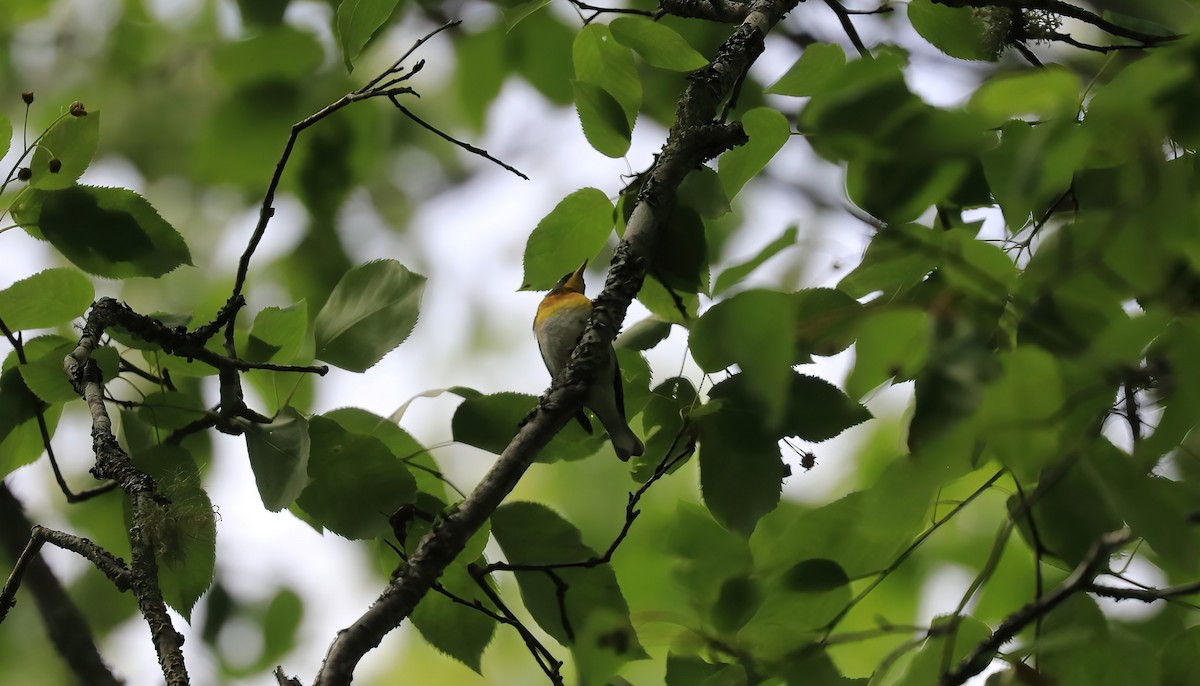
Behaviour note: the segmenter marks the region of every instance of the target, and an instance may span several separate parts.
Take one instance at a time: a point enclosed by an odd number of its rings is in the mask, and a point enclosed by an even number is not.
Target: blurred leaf
[[[914,29],[930,43],[946,54],[961,59],[995,61],[999,50],[994,46],[1008,36],[1001,36],[999,40],[987,34],[986,24],[968,7],[950,7],[927,0],[911,0],[907,7],[908,17]],[[1003,26],[991,30],[1002,30]]]
[[[1073,118],[1080,101],[1078,76],[1056,65],[1049,65],[1043,70],[1004,72],[991,76],[973,93],[968,104],[968,109],[982,118],[982,124],[988,127],[1000,127],[1012,118],[1028,117],[1034,120]]]
[[[797,351],[818,356],[832,356],[848,348],[854,341],[856,328],[864,309],[862,305],[842,291],[829,288],[806,288],[792,294],[796,312],[795,342]]]
[[[744,262],[730,267],[723,271],[717,276],[712,292],[712,296],[718,296],[730,288],[742,282],[747,276],[764,263],[782,251],[796,243],[798,228],[792,224],[779,237],[764,247],[752,258]]]
[[[886,380],[892,377],[902,380],[910,379],[919,371],[926,360],[929,347],[929,327],[926,312],[913,309],[887,309],[870,313],[863,320],[858,329],[855,350],[855,364],[846,381],[846,390],[849,397],[859,399]]]
[[[83,116],[68,115],[60,118],[47,130],[35,149],[29,165],[32,175],[29,181],[30,187],[48,191],[70,188],[87,168],[95,155],[98,146],[100,118],[99,111],[92,111]],[[58,172],[51,172],[49,168],[51,160],[57,160],[62,164]]]
[[[0,317],[11,332],[53,327],[83,316],[95,297],[93,284],[77,270],[68,268],[50,268],[15,282],[0,292]]]
[[[575,80],[572,84],[577,111],[586,138],[595,150],[608,157],[619,158],[625,155],[629,148],[631,139],[631,129],[621,105],[607,92],[600,87],[584,81]]]
[[[647,62],[656,67],[682,72],[691,72],[708,65],[708,60],[689,45],[676,31],[665,25],[646,18],[625,16],[617,18],[610,22],[609,28],[616,40],[635,51]]]
[[[1162,686],[1187,686],[1200,668],[1200,627],[1191,627],[1172,638],[1163,649],[1162,660]]]
[[[281,588],[271,599],[262,617],[263,647],[259,662],[261,670],[279,663],[280,659],[293,650],[304,616],[304,602],[300,595],[289,588]]]
[[[317,358],[351,371],[362,372],[371,367],[408,337],[416,323],[426,279],[393,260],[376,260],[353,268],[343,276],[317,315],[314,323]]]
[[[654,276],[664,285],[676,291],[688,293],[698,293],[707,286],[709,266],[704,223],[697,212],[687,207],[676,206],[670,213],[664,225],[660,227],[658,247],[651,258]]]
[[[954,193],[969,171],[969,164],[964,160],[950,160],[935,164],[913,163],[907,160],[884,160],[859,158],[850,160],[847,169],[847,191],[850,198],[862,210],[888,224],[901,224],[914,221],[931,207],[946,200]]]
[[[838,283],[838,288],[857,298],[862,298],[877,291],[884,291],[885,302],[915,287],[938,265],[942,236],[926,227],[915,224],[889,225],[878,231],[868,246],[860,263]]]
[[[156,391],[147,395],[137,409],[137,415],[148,424],[162,429],[173,430],[182,428],[204,417],[208,411],[198,394],[184,390],[178,391]]]
[[[243,20],[249,24],[271,26],[281,22],[290,0],[238,0],[237,4]]]
[[[618,337],[614,344],[618,348],[624,348],[642,351],[652,349],[665,339],[671,332],[671,323],[652,315],[626,328]]]
[[[611,235],[613,224],[613,206],[603,192],[594,188],[583,188],[568,195],[548,214],[540,221],[529,237],[524,252],[524,274],[521,290],[549,290],[567,272],[574,271],[580,263],[595,256]]]
[[[551,0],[528,0],[513,7],[502,10],[505,25],[509,32],[527,18],[540,10],[550,4]]]
[[[982,159],[989,186],[1004,211],[1005,218],[1010,229],[1016,231],[1030,221],[1030,215],[1035,212],[1042,213],[1070,187],[1073,174],[1086,152],[1088,141],[1072,121],[1043,124],[1035,127],[1020,121],[1012,121],[1002,128],[1000,145],[984,153]]]
[[[774,83],[765,89],[765,93],[793,96],[811,96],[823,90],[837,78],[846,63],[846,57],[840,45],[829,43],[813,43],[805,48],[800,58]]]
[[[336,25],[336,33],[342,48],[342,57],[348,73],[353,71],[353,63],[367,43],[386,22],[398,4],[398,0],[342,0],[337,8]]]
[[[762,599],[761,594],[753,579],[746,575],[728,577],[720,587],[717,599],[711,609],[710,615],[715,628],[722,633],[732,633],[744,626],[756,612]]]
[[[180,234],[141,196],[127,189],[74,186],[66,189],[49,191],[31,190],[23,194],[12,210],[14,221],[48,241],[65,257],[84,271],[107,278],[122,279],[139,276],[159,277],[182,265],[192,265],[188,248]]]
[[[156,482],[160,494],[166,498],[166,503],[146,506],[140,519],[142,536],[154,547],[158,563],[159,583],[166,603],[190,621],[191,611],[197,601],[211,585],[214,577],[216,549],[216,522],[213,504],[202,486],[199,471],[191,455],[181,446],[163,444],[131,455],[135,465]],[[128,525],[133,514],[126,499],[126,517]]]
[[[11,144],[13,130],[11,122],[7,116],[0,114],[0,158],[3,158],[7,153]]]
[[[351,433],[334,421],[317,415],[309,420],[310,452],[308,471],[311,481],[295,502],[318,524],[348,539],[365,539],[384,534],[388,531],[387,517],[402,504],[411,503],[416,495],[416,485],[413,477],[403,463],[394,456],[383,442],[371,436]]]
[[[292,407],[284,406],[270,424],[246,423],[244,427],[250,464],[264,506],[271,512],[278,512],[290,505],[309,484],[308,467],[311,446],[307,419]]]
[[[319,41],[313,34],[288,26],[278,26],[244,40],[220,46],[212,55],[213,66],[221,77],[232,86],[239,87],[256,82],[277,79],[299,79],[310,75],[321,66],[323,55]]]
[[[956,622],[955,630],[951,632],[944,632],[926,639],[910,664],[903,678],[898,682],[898,686],[925,686],[937,682],[946,671],[946,664],[955,665],[973,650],[976,646],[991,636],[991,630],[986,624],[970,616],[934,617],[933,626],[938,626],[950,622]]]
[[[1009,468],[1021,483],[1033,483],[1041,471],[1060,456],[1059,429],[1053,420],[1065,401],[1062,378],[1058,366],[1051,354],[1032,346],[1022,346],[1001,355],[1002,372],[999,378],[986,389],[978,413],[989,448],[996,454],[1002,464]]]
[[[514,573],[525,605],[540,627],[562,644],[572,648],[581,683],[603,683],[627,662],[646,657],[631,623],[629,610],[610,565],[588,568],[559,568],[554,571],[566,587],[566,594],[560,594],[550,576],[539,571],[519,571]],[[596,552],[583,543],[578,529],[551,509],[535,503],[511,502],[500,506],[492,516],[493,534],[510,564],[535,565],[582,561],[595,556]]]
[[[732,200],[750,179],[758,175],[788,140],[790,136],[790,127],[786,118],[779,111],[766,107],[749,110],[742,117],[742,125],[749,140],[746,144],[728,151],[720,156],[718,166],[718,172],[726,197]]]

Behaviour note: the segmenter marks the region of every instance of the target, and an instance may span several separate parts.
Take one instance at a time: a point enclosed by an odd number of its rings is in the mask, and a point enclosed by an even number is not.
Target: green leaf
[[[289,406],[284,406],[268,425],[247,422],[244,426],[249,460],[264,507],[273,512],[278,512],[289,506],[303,491],[309,482],[308,468],[311,446],[308,429],[308,421],[301,413]]]
[[[661,228],[657,246],[651,259],[655,277],[661,283],[677,292],[698,293],[708,285],[708,251],[704,222],[696,211],[684,206],[675,206]]]
[[[367,43],[386,22],[398,4],[398,0],[342,0],[337,9],[336,24],[336,33],[342,48],[342,57],[348,72],[353,72],[353,60],[357,58]]]
[[[747,111],[742,118],[742,126],[749,139],[746,144],[728,151],[721,155],[718,165],[718,174],[726,195],[730,199],[734,198],[744,185],[758,174],[790,138],[790,127],[786,118],[779,111],[764,107]]]
[[[688,341],[694,358],[702,370],[708,373],[719,371],[734,364],[739,365],[749,386],[765,408],[769,423],[779,419],[785,402],[788,379],[787,372],[795,361],[794,345],[789,336],[780,334],[794,330],[796,325],[796,308],[793,298],[788,294],[764,290],[747,290],[715,305],[696,322]]]
[[[713,296],[720,295],[731,287],[741,283],[743,279],[764,263],[785,249],[795,244],[798,234],[798,227],[792,224],[780,236],[763,248],[753,257],[746,261],[730,267],[721,272],[716,278],[712,293]]]
[[[905,293],[924,281],[925,277],[940,263],[942,236],[927,227],[915,224],[889,225],[877,233],[868,246],[861,262],[839,282],[838,288],[857,298],[862,298],[881,290],[886,301]]]
[[[961,59],[995,61],[999,53],[1000,44],[1008,35],[994,37],[987,34],[984,22],[977,18],[970,7],[950,7],[935,3],[930,0],[911,0],[907,6],[908,17],[914,29],[930,43],[946,54]],[[992,30],[1003,30],[1002,26]]]
[[[521,290],[550,290],[565,272],[573,271],[582,262],[595,256],[611,235],[613,224],[613,205],[602,191],[594,188],[583,188],[568,195],[548,214],[539,222],[527,241],[524,254],[524,274]]]
[[[127,189],[74,186],[63,190],[30,190],[21,195],[12,212],[14,221],[36,236],[37,232],[71,262],[86,272],[108,278],[121,279],[139,276],[159,277],[182,265],[191,265],[190,253],[182,237],[144,198]]]
[[[75,341],[59,336],[43,336],[25,341],[24,346],[27,363],[17,367],[27,387],[39,398],[47,404],[63,403],[77,399],[78,396],[63,369],[63,360],[77,345]]]
[[[710,609],[710,614],[714,627],[722,633],[733,633],[745,625],[759,608],[762,599],[760,591],[753,579],[746,575],[738,575],[727,578],[721,586],[716,601]]]
[[[806,47],[800,58],[774,83],[765,90],[766,93],[791,96],[811,96],[822,91],[837,79],[846,64],[846,57],[840,45],[829,43],[815,43]]]
[[[94,289],[92,283],[77,270],[68,268],[51,268],[19,281],[0,291],[0,316],[10,331],[16,331],[54,327],[82,316],[94,299]]]
[[[897,686],[925,686],[938,682],[946,671],[945,664],[954,665],[978,645],[991,636],[991,630],[986,624],[970,616],[942,617],[934,618],[933,626],[941,626],[949,622],[957,622],[954,632],[943,632],[926,639],[910,664],[904,678],[899,681]]]
[[[929,347],[929,329],[928,316],[924,311],[912,309],[888,309],[869,314],[858,327],[855,352],[855,366],[847,378],[846,390],[849,397],[859,399],[892,376],[902,380],[911,379],[921,368],[927,358]]]
[[[773,444],[782,437],[794,437],[817,444],[834,437],[845,430],[873,418],[870,412],[827,381],[813,376],[792,373],[785,376],[786,398],[782,420],[776,424],[766,423],[761,402],[755,395],[744,374],[734,375],[715,385],[709,395],[710,399],[723,401],[716,413],[736,416],[742,435],[758,434],[768,437]]]
[[[1073,122],[1065,121],[1041,124],[1036,127],[1020,121],[1013,121],[1003,126],[1000,145],[982,155],[984,171],[993,194],[1002,207],[1006,221],[1011,230],[1016,231],[1030,221],[1030,214],[1044,211],[1070,187],[1076,169],[1081,165],[1090,141]]]
[[[208,413],[198,393],[182,391],[157,391],[147,395],[137,409],[137,416],[148,424],[162,429],[173,430],[182,428],[202,418]]]
[[[795,345],[797,352],[820,356],[832,356],[846,349],[855,341],[855,330],[864,308],[859,302],[842,291],[829,288],[807,288],[792,294],[796,313]]]
[[[456,410],[451,423],[453,440],[497,454],[501,454],[518,432],[521,422],[537,406],[537,398],[531,395],[507,392],[467,398]],[[596,452],[598,445],[597,437],[589,437],[577,423],[572,421],[549,442],[536,459],[540,462],[571,461],[588,457]]]
[[[744,423],[747,417],[732,411],[719,411],[699,419],[700,435],[699,463],[701,491],[706,505],[714,518],[730,531],[748,538],[761,517],[775,508],[779,501],[782,481],[786,474],[776,440],[761,432],[748,431]],[[749,417],[752,422],[761,418]]]
[[[1059,425],[1052,420],[1062,408],[1065,397],[1059,366],[1051,354],[1032,346],[1021,346],[1001,356],[1003,371],[1000,377],[986,389],[978,414],[988,446],[1003,464],[1011,470],[1021,483],[1034,483],[1039,473],[1061,455],[1059,444]]]
[[[140,519],[142,536],[155,548],[160,586],[166,603],[187,619],[195,603],[212,584],[215,570],[216,523],[213,504],[202,486],[199,471],[191,455],[181,446],[163,444],[131,455],[136,466],[154,479],[166,502],[150,506]],[[133,513],[126,499],[126,517],[128,524]]]
[[[850,601],[849,580],[845,571],[837,562],[827,559],[806,559],[787,569],[773,575],[766,581],[761,606],[745,627],[739,633],[739,638],[755,646],[755,653],[768,659],[779,659],[795,651],[813,637],[812,632],[832,620]]]
[[[26,385],[19,370],[19,366],[15,365],[0,373],[0,417],[6,418],[0,424],[0,477],[6,476],[17,468],[34,461],[43,453],[44,445],[36,417],[38,408],[42,407],[49,431],[52,437],[61,411],[61,405],[46,406]]]
[[[708,60],[688,44],[675,30],[664,24],[642,17],[619,17],[610,22],[609,29],[616,40],[635,51],[647,62],[655,67],[682,72],[690,72],[701,68],[708,64]]]
[[[316,357],[344,369],[361,372],[371,367],[408,337],[416,323],[426,278],[410,271],[394,259],[375,260],[353,268],[341,278],[315,319]]]
[[[343,428],[352,433],[370,436],[382,441],[397,459],[415,468],[410,470],[420,491],[430,494],[444,502],[446,491],[444,479],[440,477],[441,471],[427,449],[411,435],[397,424],[395,419],[382,417],[362,409],[350,407],[333,410],[321,415],[336,422]],[[461,395],[468,389],[456,388],[450,391]]]
[[[846,177],[847,192],[851,200],[864,211],[888,224],[898,224],[914,221],[928,209],[947,200],[957,189],[970,170],[967,160],[948,160],[937,163],[915,163],[908,160],[874,159],[864,157],[850,160],[847,166]]]
[[[1200,672],[1200,627],[1193,626],[1177,634],[1163,648],[1161,668],[1162,672],[1162,686],[1188,686],[1193,679],[1196,673]]]
[[[725,579],[746,574],[754,567],[751,555],[745,539],[721,527],[707,511],[693,504],[681,501],[677,505],[666,537],[662,544],[678,560],[672,569],[674,579],[688,594],[690,602],[699,607],[710,607],[717,599]]]
[[[629,609],[610,566],[602,565],[591,568],[560,568],[555,571],[567,590],[562,595],[549,576],[539,571],[517,571],[515,575],[524,604],[540,627],[556,640],[572,648],[580,683],[604,683],[627,662],[646,657],[631,623]],[[550,564],[581,561],[594,557],[596,552],[583,543],[578,529],[551,509],[537,503],[515,502],[500,506],[492,516],[492,531],[509,563],[523,565]]]
[[[307,302],[302,301],[286,308],[266,307],[257,314],[245,345],[239,348],[242,358],[250,362],[288,364],[295,360],[305,342],[308,331]]]
[[[578,32],[573,44],[572,57],[576,80],[592,84],[604,90],[618,102],[625,114],[628,126],[632,129],[642,100],[642,85],[637,73],[632,50],[618,43],[614,38],[608,27],[597,23],[590,23]]]
[[[430,591],[423,597],[411,616],[412,623],[430,645],[482,675],[481,666],[482,654],[495,633],[496,622],[478,610],[458,603],[437,592]],[[442,587],[460,598],[481,603],[487,608],[492,604],[474,581],[464,564],[455,563],[447,567],[438,580]]]
[[[259,660],[262,670],[279,663],[280,659],[294,648],[298,631],[302,624],[304,609],[303,598],[290,588],[281,588],[271,599],[262,617],[263,650]]]
[[[510,31],[527,18],[540,10],[550,4],[551,0],[529,0],[513,7],[502,10],[502,14],[507,31]]]
[[[316,415],[309,420],[310,452],[308,470],[311,481],[295,501],[317,524],[349,539],[367,539],[389,532],[387,517],[401,505],[412,502],[416,494],[416,483],[402,461],[396,458],[382,441],[371,436],[351,433],[330,419]]]
[[[98,145],[100,117],[98,110],[79,117],[69,115],[61,118],[49,128],[36,147],[29,165],[32,175],[29,181],[30,187],[42,190],[59,190],[71,187],[87,168],[95,154]],[[57,173],[52,173],[48,167],[52,159],[57,159],[62,165]]]
[[[671,323],[652,315],[626,328],[618,337],[614,343],[615,348],[643,351],[652,349],[669,336],[672,327]]]
[[[1038,120],[1069,118],[1073,120],[1080,103],[1079,76],[1059,66],[1052,64],[1037,70],[1004,72],[993,75],[973,93],[968,104],[968,110],[980,117],[983,125],[989,128],[999,127],[1012,118],[1027,117]]]
[[[314,34],[288,26],[277,26],[245,40],[220,45],[211,55],[212,65],[219,75],[231,86],[236,88],[252,83],[277,79],[292,80],[302,79],[316,72],[322,64],[324,56],[320,43]]]
[[[573,80],[572,85],[576,107],[585,137],[593,148],[604,155],[613,158],[619,158],[625,155],[629,148],[631,140],[631,127],[620,104],[609,93],[598,86],[583,81]]]
[[[13,130],[11,122],[7,116],[0,114],[0,158],[3,158],[7,153],[11,144]]]

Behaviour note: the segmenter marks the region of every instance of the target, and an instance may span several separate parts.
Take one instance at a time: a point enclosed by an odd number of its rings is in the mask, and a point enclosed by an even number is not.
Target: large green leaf
[[[837,78],[846,63],[846,57],[840,45],[829,43],[815,43],[806,47],[800,58],[774,83],[767,88],[765,92],[779,95],[798,96],[811,96],[823,90]]]
[[[336,366],[352,371],[361,372],[371,367],[408,337],[416,323],[426,278],[410,271],[398,262],[386,259],[373,261],[353,268],[344,275],[332,292],[315,319],[316,357]]]
[[[0,424],[0,476],[5,476],[17,468],[36,460],[44,451],[44,444],[36,418],[39,406],[43,409],[48,428],[52,437],[62,409],[61,405],[46,405],[26,386],[18,367],[14,365],[0,373],[0,416],[5,418]]]
[[[1012,118],[1031,117],[1037,120],[1072,118],[1079,106],[1079,77],[1067,70],[1052,64],[1043,69],[998,73],[987,80],[972,94],[967,108],[979,116],[984,126],[999,127]]]
[[[585,81],[573,80],[572,84],[575,104],[583,131],[588,142],[595,150],[608,157],[619,158],[625,155],[630,146],[632,131],[620,103],[606,91],[600,87]]]
[[[320,67],[324,56],[319,42],[313,33],[288,26],[278,26],[244,40],[222,45],[211,55],[212,65],[220,76],[232,86],[239,87],[250,83],[275,79],[301,79],[312,73]]]
[[[764,263],[785,249],[794,245],[798,235],[798,228],[794,225],[789,227],[776,239],[764,247],[755,255],[747,261],[731,266],[717,275],[712,291],[712,295],[717,296],[743,281],[747,276]]]
[[[158,563],[158,577],[164,600],[187,619],[195,603],[212,584],[215,572],[216,530],[215,509],[201,482],[200,473],[192,456],[181,446],[162,444],[146,450],[131,455],[136,466],[154,479],[166,503],[145,506],[141,534],[154,546]],[[132,512],[126,499],[126,518],[132,517]]]
[[[790,138],[790,127],[787,120],[782,113],[773,109],[764,107],[747,111],[742,118],[742,126],[749,139],[747,143],[724,153],[719,159],[718,172],[726,197],[733,199],[748,181],[759,173]]]
[[[609,25],[609,29],[617,41],[631,48],[650,64],[654,66],[675,71],[686,72],[697,70],[708,64],[708,60],[688,44],[678,32],[666,25],[643,17],[626,17],[615,18]]]
[[[607,26],[597,23],[587,24],[576,36],[571,50],[576,80],[592,84],[604,90],[619,103],[626,117],[627,123],[632,130],[642,99],[642,83],[638,77],[632,50],[617,42]]]
[[[594,188],[584,188],[571,193],[556,205],[554,209],[541,220],[530,235],[525,248],[522,290],[549,290],[567,272],[574,271],[581,262],[595,256],[611,235],[613,224],[613,205],[602,191]]]
[[[296,502],[315,523],[347,538],[364,539],[384,534],[389,530],[387,517],[401,505],[413,502],[416,492],[415,480],[402,461],[395,457],[384,443],[373,436],[351,433],[331,419],[317,416],[309,420],[310,451],[308,469],[311,480]]]
[[[874,312],[867,316],[858,328],[855,352],[855,364],[846,381],[846,392],[852,398],[860,399],[870,391],[891,377],[903,380],[912,378],[925,362],[929,347],[929,327],[927,313],[913,309],[887,309]]]
[[[1175,636],[1164,646],[1162,656],[1162,686],[1187,686],[1200,670],[1200,627],[1193,626]]]
[[[73,186],[65,189],[47,191],[32,189],[22,194],[12,210],[14,220],[32,234],[48,240],[63,256],[85,271],[102,277],[120,279],[139,276],[159,277],[182,265],[192,265],[189,250],[180,234],[141,196],[127,189],[83,186]]]
[[[353,63],[367,43],[386,22],[398,4],[398,0],[342,0],[337,9],[336,26],[336,33],[341,44],[343,60],[348,72],[353,70]]]
[[[495,632],[496,622],[477,609],[465,606],[438,592],[429,591],[422,599],[411,615],[413,624],[429,644],[482,675],[481,662],[483,652],[490,642]],[[457,562],[447,567],[438,581],[443,588],[461,599],[479,603],[485,607],[490,607],[491,603],[468,572],[465,565]]]
[[[91,282],[77,270],[68,268],[51,268],[19,281],[0,291],[0,317],[11,332],[56,326],[82,316],[94,298],[94,289]]]
[[[292,407],[283,407],[270,424],[246,423],[245,432],[249,460],[264,507],[273,512],[278,512],[287,507],[297,498],[309,483],[308,468],[311,445],[307,419]]]
[[[264,308],[256,315],[246,344],[239,349],[243,358],[251,362],[287,364],[294,361],[306,342],[310,348],[311,353],[312,340],[306,340],[308,329],[307,303],[303,300],[296,304],[285,308],[273,307]]]
[[[470,397],[463,401],[455,411],[452,421],[452,431],[455,441],[500,454],[516,435],[522,421],[536,406],[537,398],[531,395],[507,392]],[[581,459],[595,453],[598,446],[596,437],[589,437],[577,423],[572,421],[563,428],[538,455],[539,462],[569,461]]]
[[[782,481],[787,474],[776,440],[762,432],[746,430],[745,417],[731,411],[708,414],[700,420],[700,446],[699,455],[701,491],[706,505],[714,518],[730,531],[749,537],[761,517],[775,508],[779,501]]]
[[[66,355],[76,348],[77,342],[61,336],[52,335],[39,337],[25,341],[24,350],[27,363],[17,367],[27,387],[39,398],[47,404],[64,403],[79,398],[63,369],[63,362]],[[5,369],[16,363],[15,354],[6,361]]]
[[[926,0],[911,0],[907,5],[908,18],[913,28],[924,38],[944,53],[959,59],[995,61],[999,52],[998,40],[988,34],[987,24],[976,17],[971,7],[951,7]],[[993,31],[1002,31],[1004,27],[995,27]],[[1007,35],[998,38],[1003,40]]]
[[[1011,470],[1021,483],[1033,483],[1043,469],[1060,456],[1059,428],[1053,420],[1062,407],[1065,398],[1061,374],[1053,356],[1041,349],[1031,346],[1021,346],[1001,356],[1003,370],[999,378],[985,390],[978,415],[988,446],[1003,464]]]
[[[43,190],[59,190],[71,187],[87,168],[95,154],[98,145],[100,117],[97,110],[81,116],[68,115],[57,120],[39,141],[29,165],[32,175],[29,182],[31,187]],[[58,172],[51,172],[51,160],[57,160],[60,165]]]
[[[611,567],[603,565],[589,568],[558,568],[554,573],[566,585],[564,594],[548,574],[538,571],[515,572],[523,601],[539,626],[556,640],[572,649],[581,683],[604,683],[626,662],[646,657],[631,622],[629,609]],[[526,502],[515,502],[500,506],[492,516],[493,534],[510,564],[532,565],[577,562],[595,557],[595,551],[583,543],[578,528],[544,505]]]

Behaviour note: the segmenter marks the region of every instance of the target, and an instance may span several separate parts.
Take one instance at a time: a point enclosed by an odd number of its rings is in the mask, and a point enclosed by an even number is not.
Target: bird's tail
[[[617,455],[622,461],[626,461],[632,456],[641,456],[644,452],[644,446],[642,442],[629,426],[616,401],[615,395],[610,387],[601,387],[605,390],[594,392],[587,405],[601,422],[609,436]]]

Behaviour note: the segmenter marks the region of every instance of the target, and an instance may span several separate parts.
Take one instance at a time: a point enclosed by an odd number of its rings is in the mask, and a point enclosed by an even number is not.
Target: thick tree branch
[[[111,421],[105,406],[103,383],[98,366],[91,356],[108,326],[117,323],[150,321],[158,325],[146,331],[160,335],[167,328],[160,323],[138,314],[112,299],[104,298],[94,304],[87,318],[77,347],[64,359],[64,370],[75,389],[85,401],[91,415],[93,445],[96,461],[90,472],[98,479],[115,481],[129,498],[133,512],[133,523],[129,531],[132,552],[130,566],[132,577],[130,584],[140,610],[150,629],[162,672],[168,686],[186,686],[189,681],[182,653],[183,636],[174,629],[158,584],[154,545],[143,532],[146,518],[158,515],[157,509],[166,506],[165,498],[159,492],[153,479],[139,470],[121,447],[112,431]]]
[[[100,686],[115,686],[121,683],[113,674],[101,657],[86,619],[41,557],[34,557],[25,563],[21,585],[32,597],[42,618],[51,642],[80,682]],[[27,546],[33,526],[26,517],[20,503],[4,484],[0,482],[0,546],[14,562],[13,574]],[[6,601],[0,598],[0,617],[4,615]]]
[[[333,641],[313,686],[341,686],[349,683],[360,659],[404,620],[468,540],[510,492],[551,437],[564,426],[582,404],[586,390],[597,373],[600,360],[623,322],[628,305],[641,287],[662,226],[673,205],[679,185],[691,170],[746,139],[740,127],[715,123],[721,103],[730,96],[739,77],[762,52],[767,33],[796,4],[796,0],[758,0],[750,4],[745,20],[727,39],[710,65],[690,76],[691,82],[680,98],[675,121],[655,165],[642,187],[621,244],[616,249],[603,293],[597,297],[585,331],[566,368],[556,376],[550,390],[474,491],[423,538],[406,566],[365,613]]]
[[[933,0],[934,3],[954,7],[1005,7],[1015,11],[1026,10],[1044,10],[1060,16],[1076,19],[1094,26],[1112,35],[1138,41],[1147,47],[1179,39],[1178,35],[1165,36],[1145,33],[1113,23],[1094,13],[1061,0]]]

